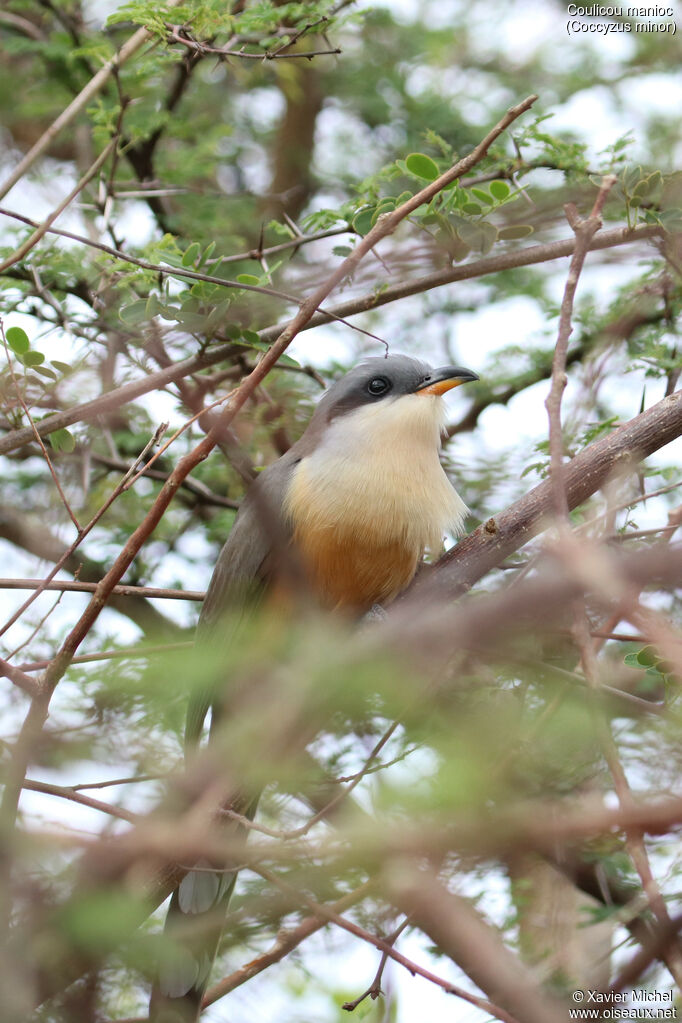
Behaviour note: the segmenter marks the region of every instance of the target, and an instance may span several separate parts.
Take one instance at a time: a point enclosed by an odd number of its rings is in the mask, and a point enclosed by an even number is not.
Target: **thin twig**
[[[650,907],[660,926],[673,933],[672,925],[665,903],[653,874],[645,846],[643,829],[635,827],[625,828],[626,846],[639,877]],[[618,755],[618,751],[607,720],[597,709],[597,723],[600,734],[602,750],[610,772],[621,809],[628,810],[636,806],[628,780]],[[592,692],[599,692],[599,669],[594,650],[586,613],[583,606],[582,611],[575,616],[574,635],[580,652],[585,675]],[[663,951],[662,956],[678,987],[682,986],[682,950],[677,942]]]
[[[41,436],[36,428],[33,418],[25,401],[17,378],[15,373],[5,332],[3,320],[0,316],[0,336],[4,347],[9,371],[18,400],[25,414],[46,462],[56,488],[67,512],[76,529],[80,533],[81,528],[77,518],[65,494]]]
[[[164,275],[213,284],[227,288],[263,294],[295,304],[300,301],[297,297],[265,286],[248,284],[194,271],[184,267],[173,267],[161,264],[155,264],[129,254],[120,249],[65,231],[50,231],[48,221],[38,224],[25,216],[0,208],[0,214],[25,223],[38,228],[28,241],[35,239],[34,244],[46,233],[54,233],[74,240],[108,254],[115,258],[140,268]],[[13,257],[24,247],[20,247],[0,268],[0,273],[18,261]]]
[[[516,1019],[496,1005],[486,999],[474,995],[463,988],[435,974],[399,953],[389,942],[369,932],[327,906],[316,901],[284,880],[273,872],[259,865],[251,868],[266,880],[306,907],[317,917],[335,925],[376,948],[401,965],[413,975],[419,975],[448,993],[460,998],[507,1023],[517,1023]]]
[[[266,951],[218,982],[207,990],[202,1001],[202,1008],[209,1006],[285,957],[306,939],[326,926],[328,922],[315,915],[304,919],[294,927],[280,931],[273,945]],[[371,894],[375,887],[374,882],[370,881],[339,899],[329,907],[336,914],[342,913]]]
[[[560,311],[558,336],[553,360],[550,392],[545,403],[549,419],[549,446],[554,505],[556,516],[567,521],[569,510],[565,492],[563,466],[564,448],[561,421],[561,402],[566,383],[566,358],[569,340],[572,329],[572,318],[575,295],[582,268],[593,237],[602,225],[601,213],[609,193],[617,180],[614,175],[606,175],[603,180],[589,217],[585,220],[580,219],[576,207],[571,202],[564,207],[567,219],[575,235],[576,243],[570,264]]]
[[[54,578],[67,561],[122,492],[134,466],[130,467],[114,489],[109,497],[93,516],[88,524],[81,530],[76,538],[57,561],[46,577],[33,593],[14,613],[0,629],[0,637],[21,617],[26,610]],[[149,441],[138,458],[143,458],[148,450],[158,442],[158,431]]]
[[[207,261],[206,265],[219,267],[224,264],[243,262],[251,259],[258,260],[261,255],[268,256],[315,241],[344,234],[354,233],[352,227],[345,225],[342,227],[329,229],[300,237],[265,248],[261,251],[254,249],[235,254],[221,256]],[[139,266],[135,258],[120,249],[67,230],[50,227],[46,233],[66,238]],[[0,215],[13,219],[32,227],[38,227],[39,223],[26,216],[0,206]],[[137,198],[150,196],[149,190],[132,193],[116,193],[116,199],[123,197]],[[171,268],[150,264],[147,268],[168,272]],[[186,268],[174,268],[174,272],[182,276]],[[164,194],[174,194],[179,190],[164,190]],[[213,278],[204,278],[210,282]],[[221,277],[215,279],[222,281]]]
[[[66,786],[61,786],[30,779],[25,779],[23,785],[24,789],[58,797],[94,809],[132,824],[138,823],[141,819],[140,815],[112,805],[82,794],[74,788]]]
[[[381,984],[385,967],[388,961],[389,956],[387,951],[383,951],[381,957],[378,969],[372,982],[364,992],[353,1000],[343,1004],[341,1008],[352,1013],[368,996],[375,1000],[382,995]],[[393,946],[399,937],[410,924],[410,917],[408,916],[394,930],[386,939],[387,943]]]
[[[245,59],[257,60],[261,62],[285,59],[311,59],[317,56],[328,55],[337,55],[343,53],[340,48],[307,51],[291,54],[280,53],[279,51],[262,51],[258,53],[247,52],[242,49],[238,50],[227,47],[218,47],[212,46],[207,43],[194,40],[180,25],[169,25],[169,41],[180,44],[200,55],[213,55],[223,58],[235,57]]]
[[[4,272],[22,259],[42,238],[47,232],[51,225],[69,205],[95,175],[106,161],[115,147],[118,140],[112,139],[69,193],[25,241],[13,252],[0,263],[0,274]]]
[[[25,673],[25,671],[12,665],[1,657],[0,660],[0,673],[33,698],[39,695],[40,691],[40,686],[38,682]]]
[[[99,583],[91,582],[52,580],[48,582],[39,579],[13,578],[0,578],[0,589],[15,590],[29,590],[83,592],[94,593]],[[119,584],[112,590],[113,594],[124,596],[135,596],[159,599],[202,601],[205,595],[204,591],[182,590],[178,589]]]

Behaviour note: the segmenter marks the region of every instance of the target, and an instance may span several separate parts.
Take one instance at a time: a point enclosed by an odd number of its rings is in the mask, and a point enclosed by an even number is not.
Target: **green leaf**
[[[430,181],[435,180],[439,175],[439,170],[434,160],[426,154],[418,153],[412,153],[406,157],[405,165],[410,172],[416,176]]]
[[[629,167],[625,168],[621,176],[623,187],[627,193],[631,193],[643,175],[642,167],[638,166],[633,167]]]
[[[29,351],[19,356],[20,361],[27,367],[34,367],[38,366],[45,361],[45,357],[41,352],[33,351]]]
[[[183,267],[190,267],[195,265],[200,252],[200,246],[198,242],[191,244],[182,256],[182,263]]]
[[[637,653],[637,661],[639,665],[646,667],[650,667],[656,664],[660,657],[652,646],[646,646]]]
[[[661,211],[658,215],[658,220],[665,230],[671,233],[676,233],[682,231],[682,209],[676,208]]]
[[[284,354],[279,356],[277,363],[279,365],[285,365],[290,367],[300,369],[302,365],[292,357],[286,354]]]
[[[392,212],[395,208],[395,200],[392,198],[385,198],[387,199],[382,199],[376,207],[372,219],[372,227],[376,223],[380,216],[385,213]]]
[[[74,436],[66,429],[59,429],[48,434],[48,438],[52,447],[56,451],[71,452],[75,449],[76,443]]]
[[[71,365],[58,360],[52,359],[50,361],[52,366],[57,370],[65,374],[72,372],[72,367]]]
[[[334,246],[332,250],[333,254],[339,256],[343,257],[347,257],[353,251],[351,247],[347,246]]]
[[[10,347],[17,355],[21,355],[29,351],[30,343],[28,336],[22,328],[14,326],[9,328],[6,332],[6,338]]]
[[[253,275],[244,273],[240,274],[236,277],[236,281],[243,284],[252,285],[256,285],[256,286],[260,284],[260,279]]]
[[[212,241],[206,248],[199,261],[199,268],[204,267],[208,261],[211,257],[216,247],[216,242]]]
[[[498,232],[498,236],[499,240],[516,240],[527,236],[533,233],[534,229],[531,225],[517,225],[509,227],[501,228]]]
[[[223,326],[222,331],[230,340],[237,340],[241,336],[242,330],[239,325],[232,323],[228,323]]]
[[[472,194],[482,202],[488,205],[493,205],[494,201],[491,195],[487,192],[481,189],[475,188],[471,188],[470,190]]]
[[[634,194],[643,197],[649,194],[652,188],[652,175],[640,180],[634,188]]]
[[[490,183],[488,187],[491,194],[497,201],[502,201],[509,196],[511,189],[507,182],[502,180],[497,180]]]
[[[362,236],[365,236],[370,230],[372,226],[372,220],[375,210],[375,206],[369,206],[362,209],[355,215],[352,221],[352,225],[355,231]]]
[[[471,202],[466,202],[461,206],[462,211],[470,215],[480,215],[482,212],[482,208],[479,204]]]
[[[484,255],[490,251],[498,239],[498,232],[496,226],[484,221],[476,225],[478,231],[478,235],[475,241],[470,237],[464,239],[465,243],[477,248]]]
[[[245,341],[252,345],[257,345],[261,343],[259,335],[257,332],[250,329],[244,329],[241,333]]]
[[[35,371],[44,377],[51,379],[56,381],[58,378],[57,374],[52,370],[46,367],[40,366],[36,366]]]
[[[123,323],[131,327],[135,326],[144,321],[147,317],[146,308],[147,310],[147,301],[143,299],[139,299],[121,308],[119,312],[119,316]]]
[[[160,309],[159,314],[162,319],[169,321],[177,321],[181,311],[176,306],[166,305]]]

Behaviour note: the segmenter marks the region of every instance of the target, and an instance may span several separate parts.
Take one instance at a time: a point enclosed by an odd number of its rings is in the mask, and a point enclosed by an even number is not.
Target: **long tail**
[[[164,927],[164,937],[156,979],[151,992],[149,1015],[150,1023],[196,1023],[200,1015],[202,1002],[225,927],[230,902],[238,872],[227,868],[220,870],[215,862],[200,861],[186,875],[172,896]],[[259,797],[254,797],[248,804],[235,809],[244,816],[254,819]],[[247,841],[248,833],[246,828],[231,824]]]

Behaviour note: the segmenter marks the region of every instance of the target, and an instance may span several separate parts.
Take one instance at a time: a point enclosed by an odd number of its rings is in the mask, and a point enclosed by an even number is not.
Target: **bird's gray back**
[[[288,482],[297,459],[295,446],[286,454],[264,470],[250,487],[243,501],[231,530],[218,558],[203,605],[199,625],[199,633],[210,627],[233,605],[244,601],[268,580],[269,568],[278,545],[287,543],[290,538],[290,530],[281,513]]]

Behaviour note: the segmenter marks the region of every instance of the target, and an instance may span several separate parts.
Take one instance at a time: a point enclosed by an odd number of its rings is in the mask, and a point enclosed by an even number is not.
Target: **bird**
[[[426,551],[439,552],[445,533],[461,536],[468,509],[444,472],[439,456],[446,412],[443,395],[456,386],[480,379],[475,372],[452,364],[436,368],[410,356],[396,354],[364,359],[324,393],[299,441],[258,475],[248,490],[214,568],[197,627],[197,643],[225,644],[234,639],[234,629],[224,626],[230,615],[268,599],[286,603],[287,591],[303,586],[321,608],[355,621],[375,608],[384,608],[409,586]],[[181,935],[183,918],[208,918],[206,929],[184,927],[193,933],[160,969],[150,1002],[150,1019],[156,1023],[196,1023],[237,874],[226,870],[211,872],[211,863],[203,862],[188,872],[173,895],[166,923],[166,936]],[[210,709],[212,734],[225,710],[219,693],[206,690],[194,694],[188,710],[185,739],[189,751],[197,748]],[[237,797],[238,811],[249,818],[255,815],[259,793],[244,793]]]

